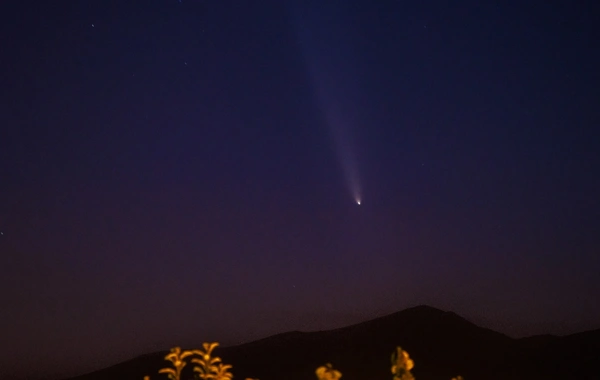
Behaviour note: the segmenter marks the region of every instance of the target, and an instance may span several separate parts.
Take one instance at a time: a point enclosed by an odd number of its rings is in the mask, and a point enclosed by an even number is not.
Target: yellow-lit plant
[[[233,376],[229,370],[233,367],[227,364],[222,363],[220,357],[212,356],[212,352],[219,344],[218,343],[203,343],[203,349],[197,350],[186,350],[182,351],[180,347],[176,347],[171,349],[170,353],[165,356],[165,360],[170,361],[174,368],[164,368],[158,371],[168,375],[169,380],[180,380],[182,370],[186,365],[186,359],[191,358],[191,362],[198,365],[193,368],[199,379],[206,380],[232,380]],[[416,380],[411,372],[414,363],[407,352],[398,347],[392,355],[391,362],[392,362],[391,371],[393,375],[393,380]],[[318,368],[315,372],[318,380],[339,380],[342,376],[341,372],[334,369],[330,363]],[[464,380],[461,375],[451,380]],[[149,376],[145,376],[143,380],[149,380]],[[247,378],[246,380],[259,380]]]
[[[322,367],[317,368],[316,373],[318,379],[321,380],[339,380],[342,375],[339,371],[335,370],[330,363],[328,363],[324,366],[320,366]]]
[[[196,350],[193,352],[199,356],[191,359],[192,362],[198,365],[192,369],[199,374],[200,379],[205,380],[231,380],[233,376],[229,371],[232,367],[231,365],[223,364],[220,358],[212,356],[212,352],[218,345],[216,342],[212,343],[203,343],[203,350]]]
[[[159,373],[163,373],[167,374],[170,380],[180,380],[181,372],[186,365],[186,359],[194,354],[194,352],[188,350],[182,351],[180,347],[176,347],[171,349],[170,353],[165,356],[165,360],[170,361],[173,365],[174,368],[164,368],[159,370]]]
[[[393,353],[391,358],[392,364],[391,371],[393,375],[393,380],[414,380],[413,374],[409,371],[414,367],[414,363],[412,359],[411,360],[408,353],[400,348],[402,347],[397,347],[396,352]]]

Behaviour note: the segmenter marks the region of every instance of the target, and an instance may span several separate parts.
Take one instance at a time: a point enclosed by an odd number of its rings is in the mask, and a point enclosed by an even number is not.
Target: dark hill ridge
[[[343,379],[391,379],[390,366],[390,356],[396,346],[400,345],[409,352],[416,364],[413,373],[418,380],[450,379],[459,374],[468,379],[554,379],[575,378],[579,380],[600,378],[596,363],[600,363],[600,330],[593,331],[562,337],[544,336],[521,339],[513,339],[497,332],[477,326],[452,312],[447,312],[426,306],[419,306],[365,322],[333,330],[314,332],[289,332],[237,346],[218,348],[215,353],[226,363],[233,365],[233,373],[236,379],[255,378],[262,380],[306,380],[315,379],[314,371],[318,366],[330,362],[343,373]],[[166,378],[156,372],[165,365],[163,352],[138,357],[115,366],[71,379],[76,380],[125,380],[142,379],[145,374],[156,380]]]

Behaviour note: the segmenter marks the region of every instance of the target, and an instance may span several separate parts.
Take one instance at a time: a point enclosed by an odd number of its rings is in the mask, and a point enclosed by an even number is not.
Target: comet
[[[306,70],[312,84],[314,95],[322,115],[324,124],[328,127],[333,146],[351,197],[357,205],[361,204],[362,194],[359,165],[359,159],[354,144],[358,139],[355,134],[360,127],[362,117],[359,105],[362,101],[360,84],[356,78],[361,78],[361,72],[355,52],[352,22],[336,6],[306,7],[306,0],[291,1],[291,14],[296,33],[298,44],[305,59]]]

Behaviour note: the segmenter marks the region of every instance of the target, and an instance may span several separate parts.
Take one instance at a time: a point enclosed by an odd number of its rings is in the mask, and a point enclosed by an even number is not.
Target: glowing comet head
[[[360,199],[356,199],[357,206],[358,204],[360,207],[361,203],[361,200]]]

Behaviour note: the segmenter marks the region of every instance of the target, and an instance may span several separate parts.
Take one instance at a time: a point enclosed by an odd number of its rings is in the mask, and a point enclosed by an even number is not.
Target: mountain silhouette
[[[237,346],[217,348],[213,354],[221,357],[224,363],[233,364],[234,379],[256,378],[263,380],[316,380],[315,369],[329,362],[343,374],[344,380],[391,379],[390,358],[397,345],[407,350],[416,364],[412,372],[417,380],[449,380],[459,374],[468,380],[521,379],[525,380],[573,378],[583,380],[600,378],[600,329],[562,337],[547,335],[518,339],[478,326],[455,314],[427,306],[419,306],[358,324],[328,331],[308,332],[288,332]],[[141,356],[123,363],[68,380],[140,380],[147,375],[152,380],[166,379],[166,375],[159,375],[158,370],[170,364],[163,360],[166,351]],[[188,367],[182,379],[192,378]]]

